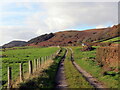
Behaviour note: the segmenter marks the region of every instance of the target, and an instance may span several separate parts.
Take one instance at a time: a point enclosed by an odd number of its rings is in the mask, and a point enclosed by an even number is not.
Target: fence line
[[[46,64],[47,60],[51,59],[51,60],[57,56],[59,54],[60,50],[57,51],[57,52],[49,56],[41,57],[37,59],[32,60],[34,61],[29,60],[28,63],[28,68],[29,76],[31,76],[36,70],[37,72],[37,69],[41,67],[42,64]],[[12,68],[10,67],[8,67],[8,83],[7,88],[12,88]],[[23,82],[24,80],[23,65],[25,63],[20,63],[19,66],[19,76],[20,82]]]
[[[32,61],[29,60],[28,65],[29,63],[29,75],[32,75],[33,73]]]

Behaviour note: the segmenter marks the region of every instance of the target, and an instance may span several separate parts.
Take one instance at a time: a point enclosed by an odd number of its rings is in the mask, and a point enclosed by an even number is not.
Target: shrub
[[[91,51],[95,49],[96,48],[94,48],[91,46],[84,46],[82,50],[81,48],[81,51]]]
[[[101,66],[102,64],[105,69],[110,68],[112,68],[114,70],[118,69],[118,61],[119,63],[118,56],[118,47],[101,47],[97,48],[97,55],[96,59],[99,63]]]

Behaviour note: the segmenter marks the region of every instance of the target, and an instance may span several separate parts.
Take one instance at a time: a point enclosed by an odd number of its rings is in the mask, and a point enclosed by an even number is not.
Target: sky
[[[18,0],[20,1],[14,0],[0,0],[0,45],[2,45],[9,42],[13,40],[22,40],[27,41],[37,36],[47,33],[62,31],[67,30],[83,30],[95,28],[101,28],[113,26],[113,25],[118,24],[118,1],[120,0],[101,0],[101,2],[96,2],[99,0],[56,0]]]

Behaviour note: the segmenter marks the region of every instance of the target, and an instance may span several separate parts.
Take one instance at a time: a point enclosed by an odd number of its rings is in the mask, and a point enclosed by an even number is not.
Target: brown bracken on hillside
[[[97,43],[101,43],[96,41],[105,40],[119,36],[120,30],[120,25],[115,25],[112,27],[97,29],[93,29],[81,31],[72,30],[68,31],[57,32],[57,33],[46,34],[30,40],[31,41],[27,41],[30,42],[26,45],[31,46],[59,46],[57,45],[62,46],[67,46],[71,45],[74,46],[79,45],[84,42],[89,43],[91,43],[96,42],[93,44]]]

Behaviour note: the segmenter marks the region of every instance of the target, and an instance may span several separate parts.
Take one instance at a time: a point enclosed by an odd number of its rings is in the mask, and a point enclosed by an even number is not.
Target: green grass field
[[[1,54],[6,56],[1,59],[2,61],[2,83],[5,87],[6,86],[7,78],[7,70],[8,66],[12,67],[12,78],[13,80],[16,79],[19,74],[19,63],[25,63],[23,65],[24,72],[27,72],[28,70],[28,61],[31,60],[37,59],[41,57],[48,56],[49,56],[56,52],[58,49],[57,47],[40,48],[33,47],[28,47],[24,49],[19,48],[12,50],[6,50],[5,52],[1,52],[3,53]]]
[[[119,74],[114,72],[115,74],[115,76],[109,75],[103,75],[102,72],[102,68],[99,66],[98,65],[97,61],[95,60],[96,58],[96,50],[90,51],[86,51],[84,52],[80,51],[81,47],[72,47],[72,48],[74,52],[74,56],[75,62],[85,70],[91,74],[95,77],[100,81],[104,83],[106,87],[111,88],[117,88],[119,84],[118,82]]]

